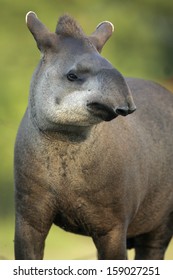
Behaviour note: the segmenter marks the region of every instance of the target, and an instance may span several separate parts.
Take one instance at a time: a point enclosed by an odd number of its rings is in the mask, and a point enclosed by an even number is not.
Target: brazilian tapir
[[[155,83],[138,79],[127,79],[100,55],[103,46],[112,33],[113,25],[109,22],[101,22],[91,36],[86,36],[80,26],[68,14],[59,18],[55,33],[50,32],[41,22],[33,12],[29,12],[26,17],[27,25],[33,36],[42,55],[41,59],[31,81],[29,103],[18,132],[15,148],[15,196],[16,218],[15,241],[15,259],[43,259],[44,243],[50,228],[53,223],[66,230],[74,233],[86,235],[91,237],[97,249],[99,259],[126,259],[127,255],[126,248],[135,247],[135,259],[163,259],[165,251],[172,237],[173,231],[173,95],[167,90]]]

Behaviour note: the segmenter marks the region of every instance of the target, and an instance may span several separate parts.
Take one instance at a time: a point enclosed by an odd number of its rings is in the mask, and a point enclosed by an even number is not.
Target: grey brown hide
[[[108,22],[102,22],[90,36],[86,36],[79,25],[68,15],[60,17],[55,33],[50,32],[41,22],[33,12],[29,12],[26,17],[27,25],[33,36],[42,55],[40,62],[32,77],[28,106],[18,131],[15,148],[15,199],[16,217],[15,240],[15,259],[43,259],[45,240],[53,223],[66,230],[74,233],[86,235],[91,237],[97,249],[99,259],[127,259],[127,248],[135,248],[135,259],[163,259],[167,247],[172,237],[173,231],[173,148],[172,144],[173,130],[173,95],[161,86],[152,82],[136,79],[127,79],[100,55],[103,46],[111,35],[113,30],[112,24]]]

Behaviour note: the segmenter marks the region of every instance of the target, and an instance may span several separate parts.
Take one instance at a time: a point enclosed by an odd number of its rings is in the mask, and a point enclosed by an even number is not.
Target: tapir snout
[[[129,114],[133,113],[136,109],[135,103],[134,103],[132,95],[129,88],[120,72],[119,72],[115,69],[105,69],[101,71],[99,72],[101,72],[98,76],[99,83],[101,84],[99,96],[98,94],[92,101],[88,101],[87,104],[87,108],[89,112],[96,116],[105,121],[110,121],[120,115],[122,116],[126,116]]]

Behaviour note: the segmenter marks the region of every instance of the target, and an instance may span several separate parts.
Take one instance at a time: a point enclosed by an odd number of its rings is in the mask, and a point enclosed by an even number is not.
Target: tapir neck
[[[92,127],[88,127],[66,126],[60,127],[62,126],[57,126],[57,129],[53,130],[48,130],[44,131],[40,130],[40,133],[44,134],[44,136],[50,139],[53,139],[57,141],[61,141],[69,143],[79,143],[83,142],[89,137],[91,133]]]
[[[41,137],[46,138],[50,140],[52,139],[54,141],[61,141],[69,143],[79,143],[85,141],[90,135],[92,131],[94,126],[74,126],[66,125],[68,126],[62,125],[53,126],[55,127],[50,129],[45,130],[41,129],[38,125],[36,119],[32,114],[32,112],[29,108],[26,113],[28,115],[28,119],[31,124],[33,127],[33,129],[37,130]]]

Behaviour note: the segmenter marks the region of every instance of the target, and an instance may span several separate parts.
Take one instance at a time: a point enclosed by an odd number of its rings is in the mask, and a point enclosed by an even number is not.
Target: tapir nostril
[[[136,107],[132,107],[134,108],[130,108],[128,113],[130,114],[134,112],[135,110],[136,112]]]
[[[133,113],[136,109],[136,107],[130,108],[125,106],[123,107],[119,107],[115,109],[117,110],[115,110],[118,115],[127,116],[129,114]]]
[[[117,107],[119,108],[115,108],[117,109],[115,110],[118,115],[127,116],[129,113],[129,108],[127,107]]]

